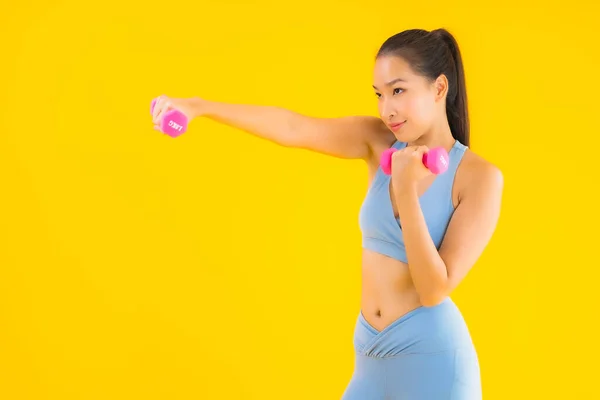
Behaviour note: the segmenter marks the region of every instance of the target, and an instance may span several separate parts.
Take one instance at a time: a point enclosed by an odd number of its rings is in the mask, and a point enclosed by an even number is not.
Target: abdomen
[[[363,248],[362,267],[362,277],[361,310],[366,320],[376,329],[380,331],[392,322],[406,313],[420,306],[419,297],[415,289],[407,264]]]

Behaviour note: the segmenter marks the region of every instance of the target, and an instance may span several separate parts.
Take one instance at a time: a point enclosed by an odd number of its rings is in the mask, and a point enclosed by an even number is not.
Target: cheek
[[[407,118],[412,120],[420,125],[424,125],[428,123],[431,119],[432,109],[432,105],[430,99],[426,96],[415,96],[408,100],[406,106]]]
[[[384,110],[383,108],[383,104],[381,100],[379,100],[377,104],[377,106],[378,112],[380,117],[386,117],[383,114]]]

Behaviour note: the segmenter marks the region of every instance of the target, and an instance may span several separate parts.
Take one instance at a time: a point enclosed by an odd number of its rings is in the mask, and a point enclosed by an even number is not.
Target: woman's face
[[[373,86],[378,99],[378,108],[380,116],[399,141],[407,142],[416,140],[429,130],[438,116],[440,100],[445,91],[443,86],[446,79],[439,79],[433,82],[422,76],[416,74],[404,59],[396,56],[381,56],[375,61]]]

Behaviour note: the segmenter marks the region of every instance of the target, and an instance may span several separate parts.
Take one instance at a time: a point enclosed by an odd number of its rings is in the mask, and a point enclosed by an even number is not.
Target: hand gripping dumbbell
[[[188,119],[182,112],[175,110],[168,110],[163,116],[159,124],[161,131],[166,134],[172,137],[176,137],[186,132],[188,123]],[[152,115],[154,108],[157,99],[153,99],[151,103],[151,107],[150,109]]]
[[[446,171],[449,165],[449,156],[446,150],[442,147],[436,147],[423,154],[423,163],[433,174],[440,174]],[[386,175],[390,175],[392,167],[392,154],[398,150],[394,148],[389,148],[383,152],[380,162],[381,168]]]

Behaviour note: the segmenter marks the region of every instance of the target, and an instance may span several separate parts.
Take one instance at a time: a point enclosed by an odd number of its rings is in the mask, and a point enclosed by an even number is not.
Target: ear
[[[435,98],[436,101],[445,101],[446,96],[448,91],[448,81],[447,77],[443,74],[442,74],[434,81],[433,86]]]

